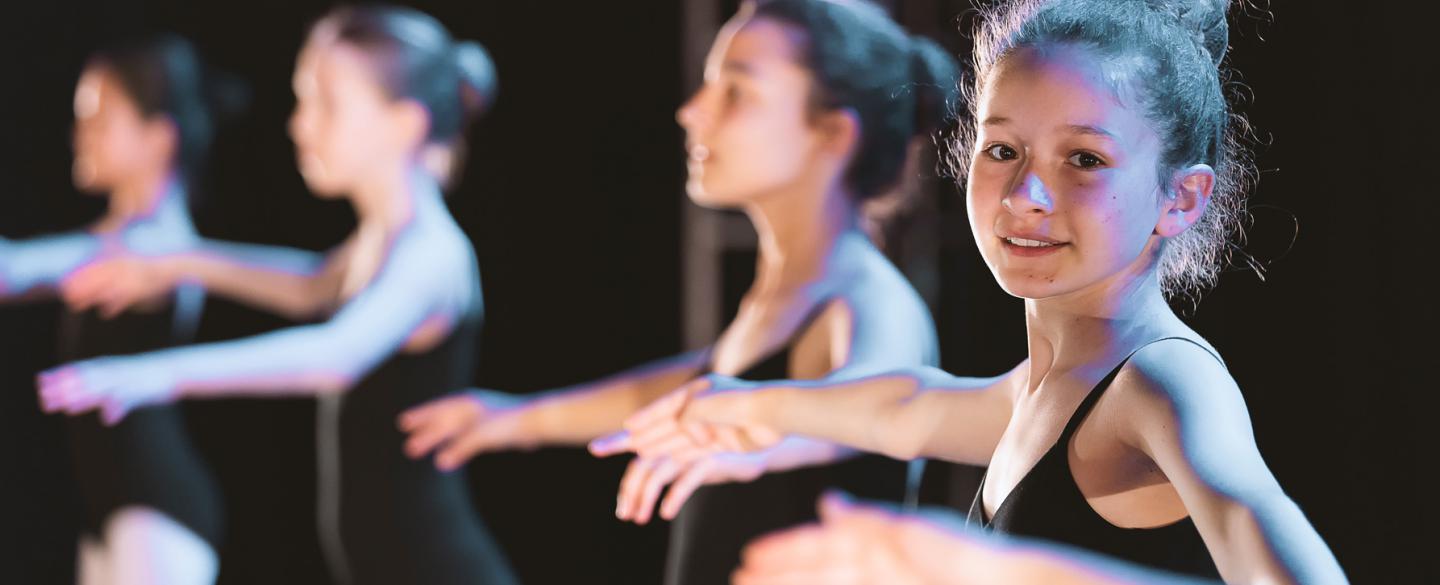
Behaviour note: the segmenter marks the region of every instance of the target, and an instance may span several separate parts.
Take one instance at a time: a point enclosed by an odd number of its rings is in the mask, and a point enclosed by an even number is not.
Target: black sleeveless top
[[[840,489],[861,498],[902,502],[907,494],[907,463],[875,455],[861,455],[836,464],[802,468],[763,475],[753,482],[706,485],[696,490],[684,506],[671,527],[665,581],[666,585],[729,585],[731,573],[739,566],[743,548],[757,537],[777,530],[815,521],[819,498],[828,489]],[[791,348],[828,303],[821,303],[783,346],[763,361],[743,372],[738,378],[754,381],[791,379],[790,364]]]
[[[105,523],[117,509],[127,506],[140,506],[159,511],[205,540],[214,549],[221,543],[223,531],[223,510],[219,487],[189,439],[181,406],[173,403],[136,409],[114,426],[106,426],[95,412],[64,418],[72,457],[73,471],[82,505],[82,534],[96,538],[102,537]],[[59,355],[67,362],[103,356],[132,354],[172,347],[189,335],[175,326],[196,316],[177,317],[176,302],[163,310],[151,313],[129,311],[105,320],[94,311],[62,313]]]
[[[997,508],[994,518],[986,520],[983,502],[983,483],[970,508],[967,522],[1004,533],[1068,544],[1150,567],[1181,573],[1219,579],[1218,571],[1190,516],[1162,527],[1133,529],[1114,526],[1094,511],[1075,482],[1068,461],[1068,447],[1076,431],[1096,403],[1134,353],[1131,353],[1095,386],[1077,408],[1055,443],[1017,484]],[[1171,337],[1152,341],[1144,345],[1168,339],[1179,339],[1196,343],[1181,337]]]
[[[479,314],[467,316],[441,344],[423,352],[411,354],[396,352],[347,392],[321,397],[318,413],[319,511],[322,548],[337,582],[355,584],[494,585],[516,582],[501,552],[473,508],[464,472],[439,472],[430,459],[411,459],[402,452],[405,436],[398,428],[396,418],[403,410],[462,388],[470,383],[480,324]]]

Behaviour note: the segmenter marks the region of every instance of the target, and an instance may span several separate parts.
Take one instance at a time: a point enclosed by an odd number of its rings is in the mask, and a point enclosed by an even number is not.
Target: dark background
[[[1433,126],[1415,96],[1434,51],[1407,50],[1395,30],[1409,15],[1327,2],[1289,3],[1232,20],[1232,61],[1249,96],[1241,106],[1259,130],[1261,182],[1252,194],[1255,220],[1246,250],[1270,266],[1264,280],[1244,270],[1229,273],[1198,307],[1183,306],[1197,329],[1221,349],[1247,397],[1262,453],[1357,583],[1436,582],[1440,575],[1424,555],[1438,543],[1421,529],[1435,521],[1434,484],[1420,481],[1436,452],[1429,426],[1434,380],[1420,375],[1435,345],[1421,336],[1435,312],[1424,285],[1437,265],[1426,242],[1430,163],[1416,146]],[[581,381],[680,350],[683,153],[673,111],[691,89],[683,84],[679,1],[638,2],[418,1],[461,37],[479,40],[491,51],[500,71],[501,99],[475,130],[467,176],[449,202],[476,245],[484,277],[487,319],[476,383],[521,393]],[[251,82],[251,110],[222,131],[197,214],[200,231],[210,237],[323,249],[338,242],[354,222],[345,204],[320,202],[304,191],[283,126],[293,102],[288,79],[306,26],[330,3],[123,1],[29,3],[0,17],[0,236],[19,238],[81,226],[102,208],[70,187],[68,135],[73,85],[86,53],[106,40],[139,29],[169,29],[190,37],[213,63]],[[597,461],[577,449],[483,456],[469,469],[479,509],[527,583],[657,583],[665,527],[635,527],[612,520],[620,461]],[[230,536],[223,551],[221,583],[320,583],[326,581],[314,536],[313,404],[304,399],[187,404],[194,436],[225,486]],[[55,304],[0,307],[0,582],[61,584],[71,580],[75,518],[59,420],[37,413],[31,376],[54,363]],[[974,249],[957,189],[945,187],[934,203],[940,218],[938,319],[946,368],[958,373],[991,374],[1012,366],[1024,353],[1020,303],[999,291]],[[967,1],[890,2],[902,20],[963,54],[969,43],[955,31]],[[219,340],[284,325],[281,320],[212,299],[201,337]]]

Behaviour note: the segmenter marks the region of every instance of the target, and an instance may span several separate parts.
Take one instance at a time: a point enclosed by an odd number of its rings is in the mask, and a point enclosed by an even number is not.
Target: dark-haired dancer
[[[108,212],[85,231],[0,243],[0,300],[54,296],[64,280],[86,263],[120,248],[160,254],[190,247],[198,239],[189,215],[187,196],[209,149],[217,116],[233,105],[216,77],[206,72],[190,43],[175,36],[155,36],[118,44],[93,54],[81,74],[74,98],[75,119],[73,179],[80,189],[107,194]],[[179,407],[155,408],[111,428],[92,415],[71,418],[66,423],[78,492],[82,500],[82,531],[77,560],[77,581],[82,584],[212,584],[218,571],[217,546],[223,533],[219,488],[190,444]],[[190,285],[123,313],[102,316],[93,311],[73,311],[63,314],[60,353],[63,360],[152,350],[186,342],[194,332],[203,300],[203,291]]]
[[[481,314],[479,277],[472,247],[447,210],[439,187],[467,123],[491,104],[495,94],[494,68],[478,44],[457,41],[433,18],[409,9],[373,6],[337,9],[315,24],[299,57],[293,81],[298,104],[290,124],[305,182],[319,196],[348,198],[360,218],[355,233],[326,257],[275,248],[209,243],[182,254],[125,258],[98,265],[77,277],[66,292],[73,302],[110,308],[128,305],[182,281],[199,281],[210,291],[297,318],[325,318],[322,322],[239,340],[71,364],[43,375],[41,393],[49,408],[76,413],[97,409],[111,422],[147,405],[218,396],[315,396],[320,399],[319,438],[321,540],[336,579],[350,583],[507,583],[513,580],[499,550],[473,514],[464,478],[406,458],[394,421],[400,410],[468,384]]]
[[[893,368],[938,363],[932,320],[920,296],[861,230],[863,205],[896,189],[913,144],[926,140],[947,115],[955,90],[957,64],[932,42],[909,36],[880,9],[867,3],[780,0],[745,6],[720,32],[709,58],[704,84],[676,116],[688,135],[690,198],[705,206],[743,209],[759,233],[757,278],[741,302],[737,316],[711,348],[631,370],[606,379],[527,398],[478,391],[445,399],[409,412],[402,423],[412,432],[411,449],[416,456],[436,450],[438,465],[449,468],[482,451],[542,445],[577,445],[620,429],[622,420],[650,401],[698,375],[714,371],[756,380],[863,375]],[[872,456],[850,459],[855,453],[824,442],[795,439],[759,454],[680,461],[642,461],[627,473],[636,488],[617,504],[618,517],[647,523],[663,486],[672,484],[659,515],[674,519],[666,581],[688,585],[728,582],[745,542],[761,533],[814,518],[813,500],[827,487],[839,487],[898,502],[905,495],[906,475],[903,464]]]
[[[798,382],[757,385],[716,378],[698,382],[636,417],[630,444],[648,458],[674,459],[678,451],[753,450],[792,433],[902,458],[931,457],[990,467],[968,518],[973,525],[1084,549],[1146,567],[1243,583],[1341,583],[1346,579],[1330,551],[1260,458],[1240,391],[1214,348],[1175,315],[1165,297],[1196,293],[1213,283],[1240,212],[1246,167],[1219,74],[1229,39],[1223,0],[1038,0],[1013,2],[987,14],[977,41],[972,132],[959,146],[966,172],[969,216],[978,247],[1002,289],[1025,300],[1030,359],[994,379],[957,378],[935,369],[917,369],[835,384]],[[893,522],[831,502],[827,522],[757,546],[741,575],[744,583],[818,582],[839,574],[858,582],[1021,582],[1026,578],[1092,577],[1077,564],[1051,563],[1056,555],[988,553],[956,534],[952,543],[914,518]]]

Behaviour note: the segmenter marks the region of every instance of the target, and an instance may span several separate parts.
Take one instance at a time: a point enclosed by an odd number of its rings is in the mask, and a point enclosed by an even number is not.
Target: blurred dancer
[[[160,254],[193,246],[197,239],[186,200],[210,145],[217,115],[237,104],[238,91],[206,72],[192,45],[176,36],[155,36],[117,45],[93,54],[82,72],[75,94],[74,181],[80,189],[107,195],[108,212],[86,230],[13,242],[0,241],[0,298],[16,299],[55,295],[63,281],[86,263],[120,248]],[[212,584],[218,571],[217,547],[222,535],[222,512],[218,487],[191,445],[178,406],[154,408],[110,428],[94,414],[70,418],[66,423],[83,510],[77,569],[81,584]],[[203,290],[186,285],[122,313],[101,316],[91,310],[69,311],[62,316],[60,357],[67,360],[150,351],[191,340],[202,307]]]
[[[923,300],[861,230],[863,205],[898,188],[912,147],[928,138],[946,116],[956,88],[957,64],[932,42],[908,35],[879,8],[865,3],[806,0],[780,0],[748,5],[721,30],[708,60],[704,84],[676,116],[688,135],[690,198],[704,206],[743,209],[759,234],[757,275],[736,316],[711,348],[636,368],[604,379],[525,398],[479,390],[446,398],[408,412],[401,423],[411,434],[409,452],[418,457],[436,450],[436,465],[450,470],[479,452],[546,445],[578,445],[621,428],[623,419],[658,396],[705,372],[718,372],[755,380],[849,376],[939,362],[934,326]],[[814,518],[814,499],[828,486],[899,502],[905,495],[906,471],[903,464],[838,448],[834,444],[795,438],[758,454],[681,461],[640,461],[630,467],[626,481],[636,487],[617,503],[617,517],[647,523],[663,486],[672,484],[659,515],[674,519],[666,581],[690,585],[728,582],[745,542],[765,532]]]
[[[373,5],[336,9],[314,25],[299,56],[294,77],[297,106],[290,125],[305,183],[320,197],[346,197],[357,211],[358,229],[327,256],[285,249],[208,242],[180,254],[132,256],[96,265],[73,278],[65,292],[72,303],[112,310],[143,301],[180,282],[197,281],[210,291],[295,318],[321,318],[321,322],[234,341],[73,363],[42,375],[41,394],[49,408],[74,413],[98,410],[112,423],[143,407],[189,398],[310,395],[319,398],[320,539],[335,577],[345,583],[506,583],[514,581],[499,551],[472,511],[464,479],[404,457],[394,421],[400,410],[468,384],[481,314],[480,280],[472,247],[447,210],[440,191],[467,125],[495,99],[494,66],[477,43],[456,41],[437,20],[411,9]]]

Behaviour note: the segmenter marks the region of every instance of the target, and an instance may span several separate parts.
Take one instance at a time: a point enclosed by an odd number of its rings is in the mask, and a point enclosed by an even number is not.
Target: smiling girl
[[[1329,583],[1345,581],[1334,557],[1267,468],[1255,445],[1243,397],[1216,350],[1172,312],[1165,297],[1201,290],[1215,281],[1241,202],[1244,169],[1219,74],[1228,42],[1225,2],[1218,0],[1038,0],[1011,2],[987,14],[976,47],[972,134],[960,143],[971,226],[977,245],[1001,288],[1025,301],[1029,357],[1008,373],[992,378],[958,378],[929,367],[836,384],[797,382],[757,385],[716,377],[690,385],[633,418],[628,442],[646,458],[686,452],[753,449],[790,434],[812,437],[900,458],[933,457],[990,467],[968,521],[1000,532],[1068,544],[1153,568],[1244,583]],[[833,569],[886,582],[881,564],[855,550],[806,567],[767,565],[799,583]],[[939,563],[933,577],[985,576],[985,563]],[[907,554],[943,554],[944,547],[906,549],[892,547],[890,568],[924,565]],[[763,562],[746,579],[768,582]],[[831,524],[829,530],[854,530],[863,523]]]

